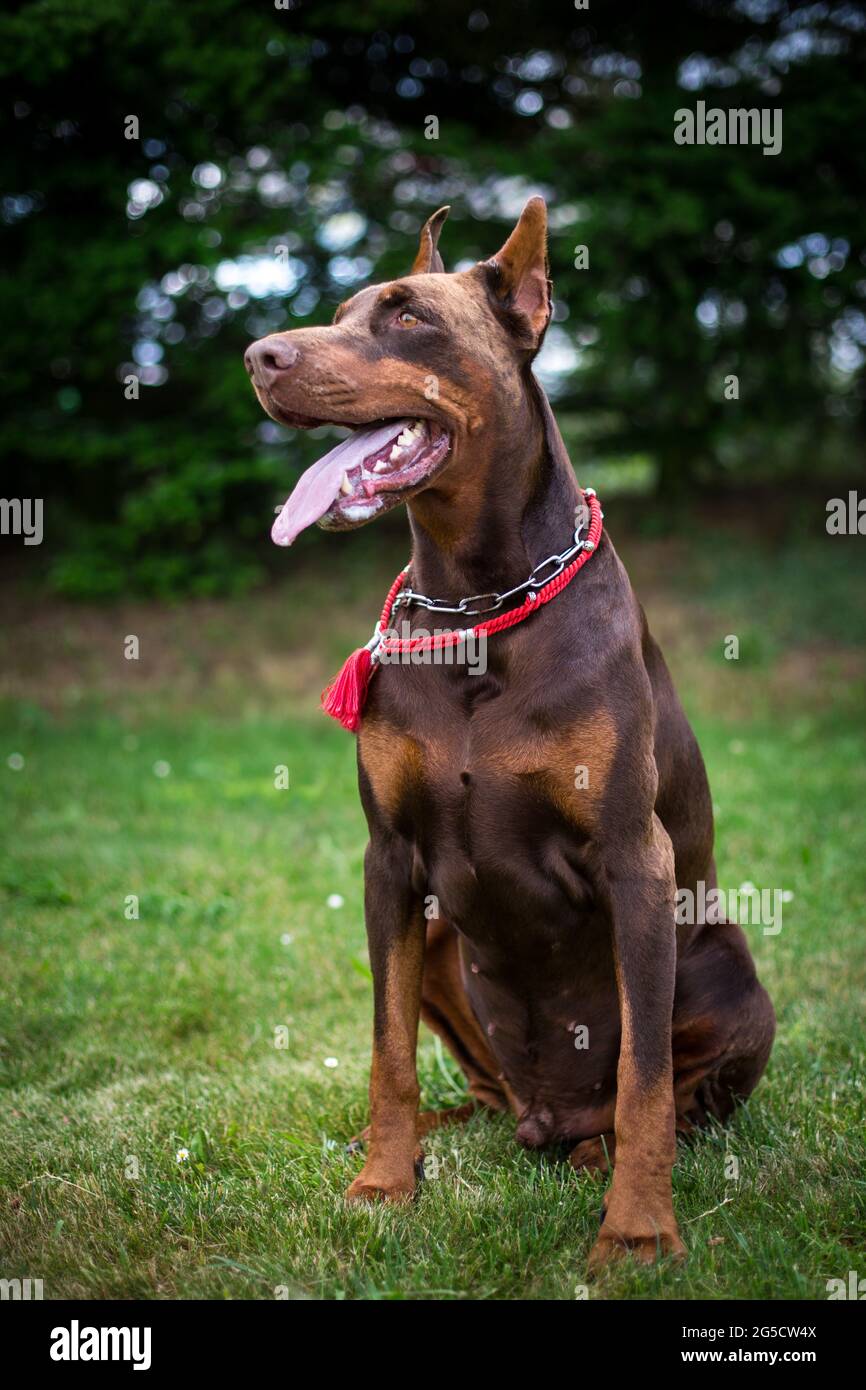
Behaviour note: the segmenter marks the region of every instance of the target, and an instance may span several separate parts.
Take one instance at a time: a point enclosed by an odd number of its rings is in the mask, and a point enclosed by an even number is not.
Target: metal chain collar
[[[561,553],[552,555],[537,565],[526,580],[505,592],[484,593],[461,598],[456,606],[447,604],[444,600],[432,598],[408,588],[402,589],[395,598],[392,611],[399,606],[409,606],[413,604],[435,613],[477,616],[497,610],[508,600],[528,590],[535,591],[555,579],[581,551],[592,546],[581,533],[588,527],[588,520],[579,523],[573,534],[573,544]],[[486,599],[493,600],[485,607],[472,608],[468,606]],[[586,488],[585,496],[595,496],[595,489]]]

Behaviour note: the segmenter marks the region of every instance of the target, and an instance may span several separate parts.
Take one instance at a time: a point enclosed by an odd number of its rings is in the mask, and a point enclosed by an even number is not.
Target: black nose
[[[299,350],[281,335],[271,335],[253,343],[245,352],[244,359],[248,373],[257,383],[266,387],[270,386],[282,372],[289,370],[298,359]]]

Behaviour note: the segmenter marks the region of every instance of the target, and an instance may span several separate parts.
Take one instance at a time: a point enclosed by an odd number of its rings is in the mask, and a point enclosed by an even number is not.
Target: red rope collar
[[[400,571],[390,589],[370,642],[350,655],[337,675],[322,693],[322,708],[351,732],[358,732],[370,679],[384,656],[420,651],[436,650],[456,645],[470,637],[486,637],[515,626],[557,596],[570,582],[595,552],[602,534],[603,524],[601,507],[593,489],[586,489],[585,496],[590,510],[590,520],[583,549],[570,564],[551,580],[536,590],[529,591],[524,602],[512,610],[476,624],[470,628],[405,639],[385,637],[397,596],[401,592],[409,567]]]

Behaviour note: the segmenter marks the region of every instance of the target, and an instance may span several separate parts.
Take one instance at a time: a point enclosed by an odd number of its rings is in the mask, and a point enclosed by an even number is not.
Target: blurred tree
[[[548,194],[557,314],[540,367],[586,451],[650,459],[667,494],[712,480],[794,475],[862,449],[866,279],[863,191],[866,172],[866,10],[858,3],[691,0],[664,13],[631,0],[570,7],[562,0],[517,0],[485,11],[455,0],[255,5],[237,0],[129,5],[120,0],[32,0],[0,18],[4,135],[0,157],[6,274],[0,289],[5,341],[0,438],[7,495],[45,496],[52,582],[71,593],[210,591],[250,583],[266,564],[269,509],[291,486],[283,432],[259,415],[240,360],[248,339],[272,329],[328,320],[334,305],[371,276],[384,279],[408,268],[416,228],[433,207],[453,203],[442,246],[449,266],[493,253],[529,191]],[[700,100],[709,106],[782,108],[783,151],[771,157],[755,146],[676,145],[673,113]],[[306,464],[318,446],[306,439],[292,443],[292,461]],[[142,381],[139,399],[127,399],[124,382],[133,373]],[[725,378],[737,377],[740,399],[726,399]]]

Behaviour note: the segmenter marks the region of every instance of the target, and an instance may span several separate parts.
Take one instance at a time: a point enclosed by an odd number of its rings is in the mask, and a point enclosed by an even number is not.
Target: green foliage
[[[589,14],[549,0],[480,9],[457,1],[374,0],[363,7],[330,1],[283,10],[231,0],[153,0],[133,8],[117,0],[32,0],[0,18],[0,71],[9,95],[0,158],[6,266],[0,297],[5,340],[0,445],[7,494],[45,497],[49,581],[69,595],[240,589],[262,576],[271,560],[268,520],[317,445],[286,437],[261,417],[240,362],[246,342],[266,331],[328,320],[336,303],[368,278],[405,272],[422,218],[446,200],[454,207],[442,245],[449,264],[496,250],[525,194],[539,187],[550,198],[557,317],[550,345],[575,352],[571,369],[552,376],[559,406],[582,418],[585,447],[612,460],[649,457],[665,493],[714,481],[799,476],[806,467],[846,473],[862,439],[866,333],[863,219],[866,30],[857,6],[681,4],[664,21],[638,0],[613,0]],[[773,158],[750,146],[676,146],[672,113],[701,99],[709,105],[783,108],[784,150]],[[283,277],[252,293],[243,265],[233,290],[226,265],[246,256]],[[132,371],[142,376],[141,399],[126,400],[122,382]],[[740,377],[740,400],[726,402],[721,386],[730,373]],[[438,116],[439,140],[424,139],[427,114]],[[575,269],[575,246],[588,245],[589,269]],[[123,138],[128,116],[139,119],[139,139]]]

